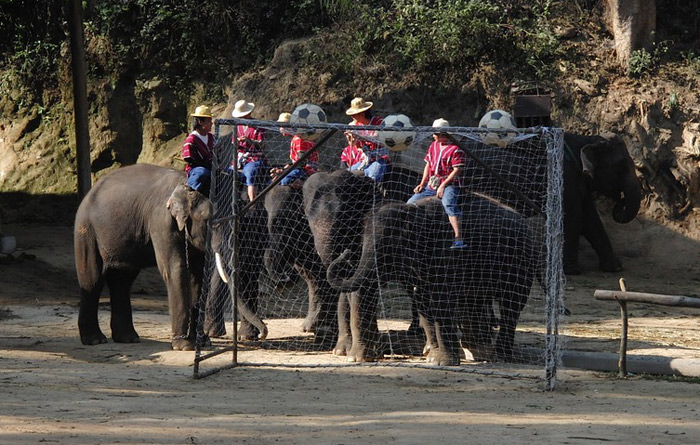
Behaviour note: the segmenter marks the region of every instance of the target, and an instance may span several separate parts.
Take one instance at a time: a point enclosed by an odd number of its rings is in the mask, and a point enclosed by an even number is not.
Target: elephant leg
[[[422,330],[422,326],[420,322],[420,318],[416,302],[415,296],[418,292],[418,288],[414,286],[412,289],[413,294],[411,312],[412,316],[411,323],[408,329],[408,335],[413,336],[420,335]]]
[[[321,307],[318,294],[319,286],[316,278],[303,268],[297,266],[297,272],[300,274],[307,284],[308,290],[308,309],[307,314],[302,324],[302,332],[308,332],[306,333],[316,332],[319,322]]]
[[[99,298],[104,284],[104,279],[100,276],[94,284],[88,288],[81,288],[81,296],[78,323],[82,345],[95,345],[105,343],[108,341],[106,336],[102,332],[99,326],[98,317]]]
[[[105,279],[110,293],[111,317],[111,327],[113,340],[118,343],[134,343],[139,342],[139,337],[134,328],[132,315],[131,296],[130,294],[132,285],[140,270],[112,270],[107,272]]]
[[[529,287],[521,292],[514,292],[504,295],[501,301],[500,318],[500,323],[498,335],[496,339],[495,352],[497,358],[509,361],[513,359],[514,351],[514,343],[515,333],[520,314],[526,303],[528,294]]]
[[[438,348],[437,340],[435,332],[435,327],[434,323],[428,321],[428,319],[423,315],[419,313],[419,322],[425,334],[426,341],[423,350],[423,355],[428,356],[431,351],[436,351]]]
[[[361,362],[374,361],[384,356],[381,352],[379,343],[380,337],[376,317],[376,310],[378,294],[378,288],[374,285],[369,286],[363,286],[359,291],[351,293],[350,300],[350,313],[352,340],[352,346],[348,356],[348,361]]]
[[[241,285],[239,292],[240,301],[254,313],[257,313],[258,295],[258,282],[256,274],[251,271],[242,271],[239,276]],[[245,341],[254,341],[258,339],[260,331],[252,322],[243,316],[239,316],[240,322],[238,329],[238,340]]]
[[[339,296],[337,305],[338,319],[338,339],[334,348],[333,353],[339,356],[345,356],[349,354],[352,346],[352,335],[350,325],[350,293],[342,292]]]
[[[213,338],[220,338],[226,336],[226,331],[224,314],[230,305],[229,295],[227,286],[225,286],[218,273],[214,272],[211,277],[210,284],[210,292],[204,303],[204,322],[203,324],[204,334]]]
[[[440,366],[458,366],[460,363],[461,350],[460,343],[460,332],[457,324],[454,319],[443,319],[435,320],[434,326],[436,342],[438,346],[436,350],[431,350],[428,355],[428,362]]]
[[[597,254],[599,261],[599,270],[607,272],[617,272],[622,270],[622,263],[614,254],[611,242],[591,198],[584,203],[584,216],[582,228],[582,234],[588,241]]]
[[[462,344],[465,348],[470,350],[473,354],[478,350],[486,348],[490,348],[493,338],[493,329],[498,326],[498,320],[495,315],[492,301],[489,299],[485,301],[476,301],[471,305],[467,309],[461,323],[463,335]]]
[[[563,265],[564,273],[568,275],[579,275],[581,271],[578,260],[581,232],[582,234],[583,217],[580,202],[576,202],[576,205],[569,205],[564,207],[564,220],[563,224],[564,228]],[[565,200],[565,205],[568,201],[575,200],[580,200],[580,197],[576,196],[570,199],[567,197]]]

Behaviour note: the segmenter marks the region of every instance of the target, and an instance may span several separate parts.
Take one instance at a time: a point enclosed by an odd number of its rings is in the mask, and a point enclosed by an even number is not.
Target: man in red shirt
[[[256,197],[256,187],[262,186],[265,180],[265,176],[263,171],[267,165],[263,151],[265,135],[265,129],[246,125],[238,125],[234,139],[232,142],[237,143],[237,164],[239,172],[246,184],[248,196],[251,202]],[[232,115],[234,118],[245,119],[251,119],[251,114],[255,107],[255,104],[244,100],[240,100],[235,103]]]
[[[377,182],[381,181],[388,168],[389,162],[388,150],[375,142],[370,141],[376,137],[376,130],[360,130],[354,131],[346,131],[345,134],[349,145],[345,147],[341,155],[341,165],[350,170],[363,170],[364,174]],[[360,97],[356,97],[351,102],[350,108],[346,110],[346,114],[352,117],[352,121],[348,124],[353,126],[380,125],[383,121],[380,117],[371,115],[370,109],[374,102],[365,101]]]
[[[212,116],[210,108],[205,105],[199,105],[191,116],[193,119],[193,130],[186,138],[182,150],[182,156],[186,163],[185,170],[188,175],[187,185],[192,189],[200,192],[208,197],[210,187],[211,173],[214,145],[214,137],[211,133],[212,123]]]
[[[461,191],[460,176],[465,164],[464,152],[456,145],[451,142],[445,133],[437,131],[433,134],[433,141],[430,146],[424,159],[426,163],[421,181],[414,189],[414,195],[408,200],[409,204],[430,196],[436,196],[441,199],[451,225],[454,231],[455,239],[451,247],[453,249],[460,249],[468,246],[462,240],[459,223],[459,219],[461,215],[460,199]],[[433,128],[449,127],[449,122],[441,118],[434,121]]]
[[[318,152],[313,152],[306,160],[303,164],[289,172],[280,182],[281,185],[292,186],[298,188],[305,179],[318,171],[318,167],[319,157]],[[284,168],[275,168],[270,171],[271,176],[275,177],[291,164],[297,162],[301,155],[314,147],[315,141],[306,140],[297,135],[293,135],[290,145],[290,157],[291,163],[286,164]],[[282,113],[276,122],[283,123],[288,123],[291,117],[290,113]],[[280,127],[280,133],[286,136],[290,134],[288,128]]]

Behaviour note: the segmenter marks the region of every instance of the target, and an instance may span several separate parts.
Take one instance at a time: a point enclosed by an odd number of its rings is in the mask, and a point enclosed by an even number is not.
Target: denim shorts
[[[449,185],[445,187],[442,199],[442,203],[448,216],[461,216],[461,189],[458,187],[453,185]],[[415,194],[406,202],[410,204],[427,197],[436,196],[437,192],[438,191],[425,186],[424,190]]]

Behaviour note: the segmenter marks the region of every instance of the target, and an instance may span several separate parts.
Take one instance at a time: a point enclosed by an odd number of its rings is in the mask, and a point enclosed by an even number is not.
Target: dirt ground
[[[73,264],[72,228],[60,226],[3,225],[3,233],[16,236],[18,250],[0,265],[0,383],[4,392],[0,406],[0,443],[316,443],[533,443],[581,444],[600,442],[654,444],[700,444],[700,413],[698,409],[699,380],[669,377],[657,378],[635,375],[621,381],[612,373],[563,368],[555,392],[542,392],[541,368],[528,365],[467,363],[457,372],[401,366],[291,367],[271,366],[228,369],[203,379],[192,379],[194,353],[169,351],[169,323],[162,284],[154,271],[143,274],[134,291],[135,324],[143,340],[137,344],[106,344],[90,347],[80,344],[77,331],[77,286]],[[628,225],[609,227],[617,251],[625,264],[624,274],[598,273],[593,252],[584,249],[581,255],[584,275],[567,278],[566,305],[572,312],[563,327],[565,349],[614,353],[618,347],[619,314],[617,304],[593,300],[594,289],[617,289],[619,277],[625,277],[629,291],[697,296],[700,292],[700,243],[640,217]],[[630,354],[700,359],[700,310],[630,304]],[[248,361],[279,361],[284,352],[246,349],[240,354]],[[328,353],[306,353],[312,362],[343,364],[343,360]],[[526,338],[528,330],[542,330],[533,322],[523,323],[518,339]],[[297,335],[298,322],[277,323],[271,331],[288,325],[289,335]],[[101,310],[102,329],[109,335],[109,311]],[[226,353],[217,360],[231,360]]]

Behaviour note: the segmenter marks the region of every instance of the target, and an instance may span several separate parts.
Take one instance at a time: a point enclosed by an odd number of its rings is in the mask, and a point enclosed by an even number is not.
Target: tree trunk
[[[649,49],[653,43],[656,26],[656,0],[605,0],[607,25],[614,36],[617,59],[623,66],[627,67],[633,51],[644,48]]]

